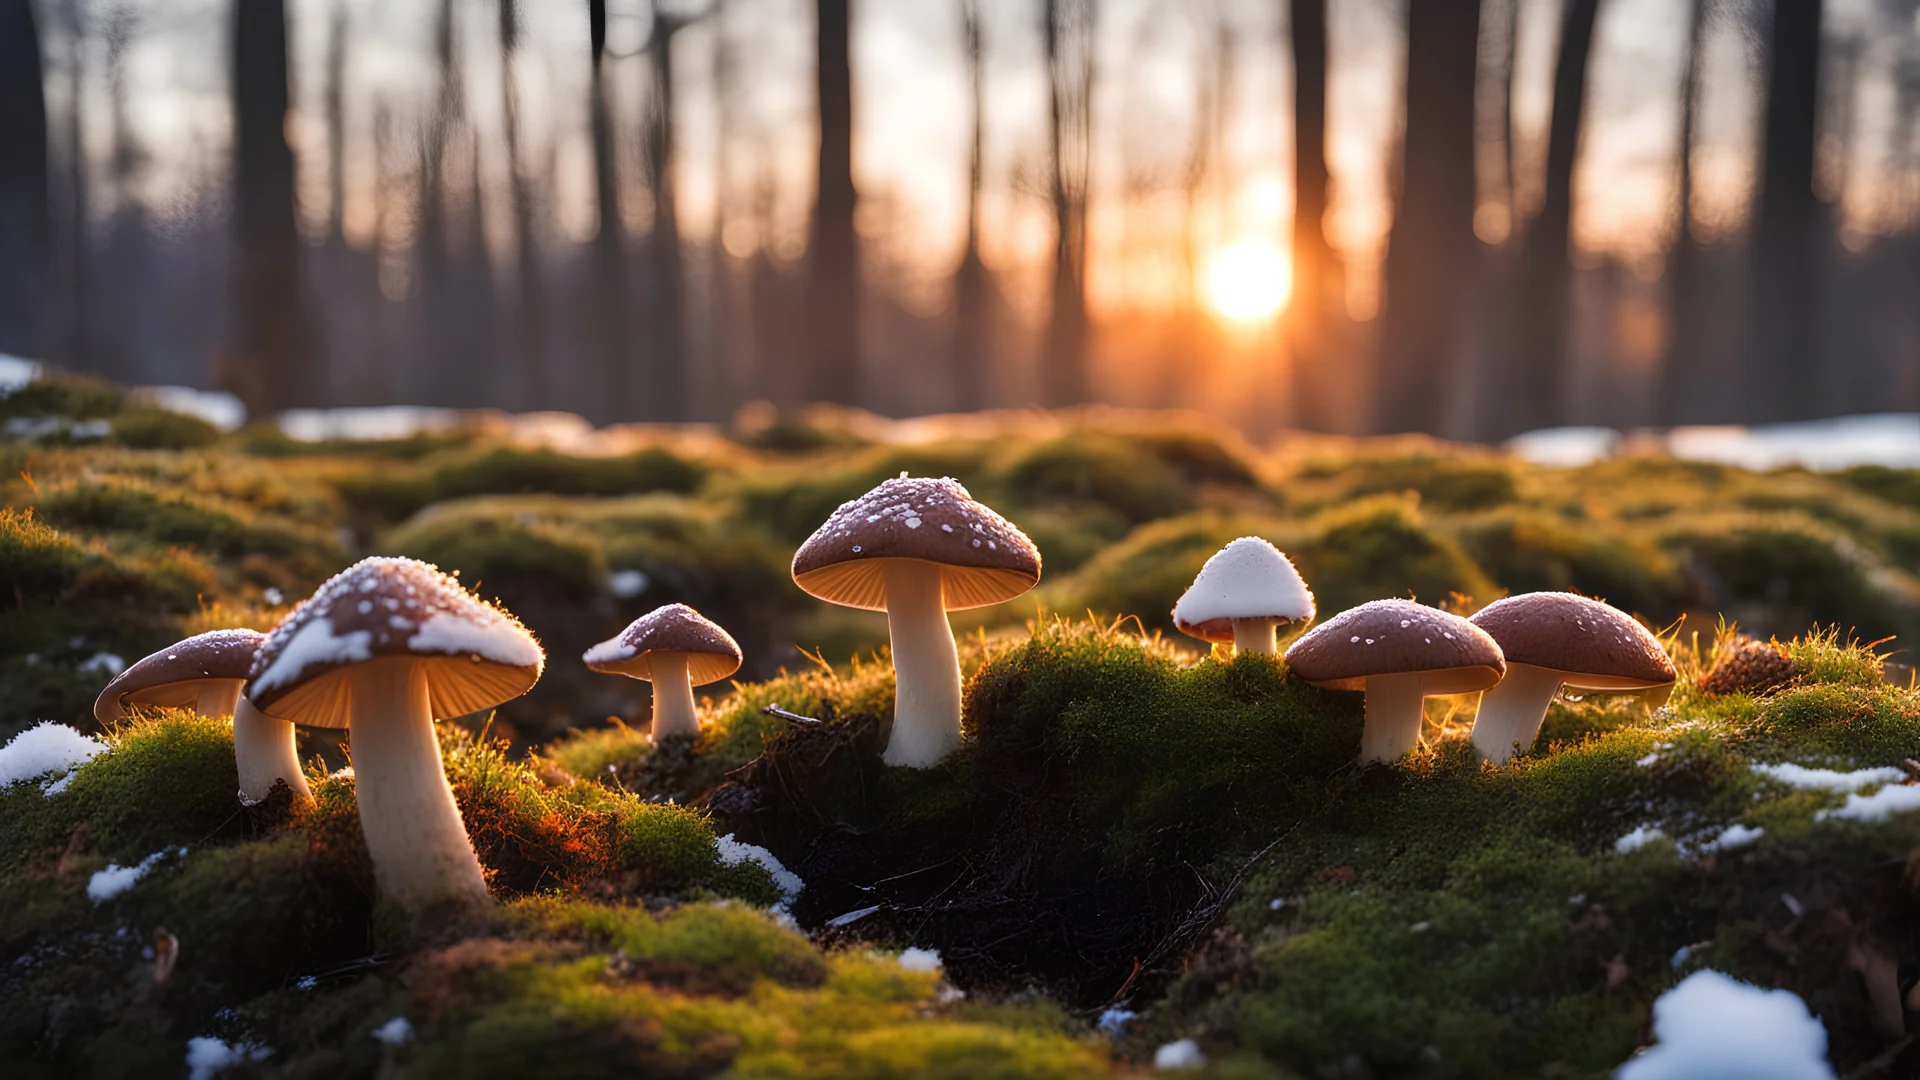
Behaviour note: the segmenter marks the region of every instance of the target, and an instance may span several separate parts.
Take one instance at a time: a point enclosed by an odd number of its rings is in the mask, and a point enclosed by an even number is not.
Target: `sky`
[[[1200,279],[1217,252],[1283,244],[1290,228],[1290,60],[1282,0],[1105,0],[1100,7],[1089,288],[1096,310],[1167,307],[1187,300],[1186,223],[1191,212]],[[805,0],[725,0],[675,39],[679,209],[684,236],[744,255],[762,246],[784,260],[803,254],[813,161],[811,4]],[[970,115],[957,0],[855,0],[856,172],[867,257],[911,309],[938,310],[964,242]],[[404,200],[376,199],[378,130],[385,125],[388,184],[408,193],[418,135],[440,101],[432,0],[291,0],[295,111],[287,126],[300,157],[303,221],[317,237],[332,214],[325,108],[329,51],[337,26],[347,29],[343,225],[350,241],[389,250],[400,292],[413,225]],[[84,64],[82,137],[100,171],[122,116],[140,152],[135,190],[161,224],[218,207],[230,123],[224,43],[230,0],[92,0]],[[1671,236],[1686,7],[1680,0],[1606,0],[1597,32],[1586,126],[1576,179],[1575,240],[1587,257],[1605,253],[1652,272]],[[1334,177],[1328,234],[1349,262],[1349,310],[1370,316],[1390,217],[1402,94],[1404,0],[1332,0],[1329,156]],[[1036,0],[983,0],[987,91],[983,254],[1019,310],[1039,314],[1052,223],[1043,192],[1045,89]],[[1843,237],[1857,247],[1912,213],[1911,186],[1894,182],[1895,72],[1920,65],[1920,22],[1902,23],[1890,0],[1828,0],[1829,51],[1856,62],[1850,141],[1825,140],[1821,179],[1840,200]],[[596,230],[587,121],[586,5],[578,0],[521,0],[526,39],[513,67],[526,167],[551,179],[548,204],[556,240],[586,241]],[[1734,233],[1747,213],[1760,117],[1758,47],[1734,0],[1712,0],[1695,217],[1709,236]],[[463,101],[479,138],[453,150],[456,176],[472,161],[488,192],[504,191],[508,170],[494,0],[454,0]],[[1520,0],[1515,104],[1521,211],[1537,202],[1560,0]],[[647,102],[646,3],[610,0],[608,73],[618,122],[637,131]],[[636,150],[620,164],[631,185],[622,216],[636,233],[650,224]],[[50,99],[57,116],[69,97],[66,36],[49,33]],[[489,245],[508,254],[514,239],[505,198],[483,197]],[[1488,241],[1506,234],[1504,194],[1483,182],[1486,204],[1475,222]],[[1210,114],[1220,147],[1193,176],[1195,132]],[[121,64],[127,92],[116,106],[105,73]],[[721,101],[716,73],[731,67],[736,94]],[[1500,20],[1501,0],[1488,0],[1489,27]]]

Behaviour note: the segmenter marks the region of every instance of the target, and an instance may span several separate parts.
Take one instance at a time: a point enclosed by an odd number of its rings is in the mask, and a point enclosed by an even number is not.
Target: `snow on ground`
[[[1821,790],[1836,792],[1855,792],[1866,788],[1901,782],[1907,776],[1902,769],[1895,767],[1870,768],[1844,772],[1807,767],[1791,763],[1767,764],[1752,765],[1754,772],[1798,789]]]
[[[1138,1014],[1134,1011],[1120,1008],[1108,1008],[1102,1012],[1098,1018],[1096,1026],[1104,1035],[1115,1036],[1123,1033],[1127,1024],[1137,1018]]]
[[[265,1061],[271,1054],[267,1049],[246,1042],[230,1045],[217,1038],[201,1036],[190,1039],[187,1045],[186,1064],[190,1080],[207,1080],[223,1070],[251,1062]]]
[[[915,948],[910,947],[899,954],[898,961],[903,970],[915,972],[928,972],[940,970],[944,965],[939,952],[935,950]]]
[[[732,833],[718,839],[718,851],[721,862],[726,865],[736,865],[745,861],[753,861],[767,870],[783,897],[781,908],[798,896],[805,887],[801,878],[788,869],[766,848],[737,841]]]
[[[1764,834],[1764,828],[1748,826],[1736,823],[1729,826],[1713,838],[1692,848],[1692,853],[1701,854],[1730,850],[1749,845],[1758,841]]]
[[[169,853],[166,848],[150,855],[133,866],[123,867],[111,862],[106,868],[96,872],[90,877],[86,895],[96,904],[112,899],[126,892],[151,871],[158,861]],[[177,849],[177,854],[184,856],[188,849],[183,847]]]
[[[415,1031],[409,1020],[404,1016],[396,1016],[372,1032],[372,1037],[386,1046],[395,1047],[402,1046],[412,1042],[415,1037]]]
[[[1640,849],[1657,840],[1666,839],[1666,834],[1656,827],[1648,825],[1641,825],[1615,841],[1614,850],[1619,854],[1626,854]]]
[[[637,569],[624,569],[612,572],[608,579],[607,588],[614,597],[621,599],[630,599],[638,596],[645,591],[650,583],[648,576],[645,572]]]
[[[47,720],[20,733],[0,749],[0,787],[52,773],[64,773],[108,750],[107,745],[64,725]]]
[[[1802,999],[1788,990],[1765,990],[1733,979],[1717,971],[1701,969],[1658,998],[1653,1008],[1656,1045],[1630,1059],[1615,1074],[1615,1080],[1834,1080],[1835,1073],[1826,1061],[1827,1035],[1819,1020],[1811,1015]]]
[[[1594,427],[1563,427],[1531,431],[1515,437],[1505,444],[1505,450],[1533,464],[1562,467],[1577,467],[1611,456],[1622,440],[1620,433],[1610,428]]]
[[[1662,451],[1683,459],[1719,462],[1756,470],[1796,465],[1816,470],[1833,470],[1868,464],[1905,468],[1920,467],[1920,413],[1855,415],[1815,421],[1745,427],[1732,425],[1679,427],[1663,432],[1641,430],[1623,434],[1606,428],[1566,427],[1530,431],[1506,442],[1505,449],[1524,460],[1548,466],[1579,466],[1623,452]]]
[[[465,421],[465,415],[459,410],[431,407],[394,405],[352,408],[287,410],[279,415],[278,424],[284,434],[297,441],[318,442],[334,440],[363,441],[400,439],[458,429]]]
[[[202,419],[222,431],[237,431],[246,421],[247,409],[235,394],[217,391],[206,391],[184,386],[163,385],[135,387],[128,393],[131,401]]]
[[[1838,819],[1869,823],[1884,823],[1892,814],[1920,810],[1920,785],[1886,786],[1872,795],[1850,794],[1844,806],[1838,809],[1821,811],[1814,816],[1816,821]]]
[[[1160,1046],[1154,1053],[1153,1068],[1161,1070],[1197,1070],[1205,1068],[1207,1059],[1194,1040],[1187,1038]]]

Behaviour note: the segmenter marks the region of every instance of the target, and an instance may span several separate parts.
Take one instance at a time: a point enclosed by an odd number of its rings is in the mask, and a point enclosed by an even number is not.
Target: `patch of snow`
[[[1160,1046],[1154,1053],[1153,1068],[1161,1070],[1197,1070],[1205,1068],[1207,1059],[1194,1040],[1187,1038]]]
[[[0,354],[0,399],[8,396],[27,385],[39,377],[42,371],[42,366],[36,362],[6,354]]]
[[[1310,619],[1316,610],[1313,597],[1301,576],[1282,552],[1263,538],[1248,536],[1232,540],[1208,559],[1172,611],[1178,625],[1191,626],[1218,619],[1251,618]]]
[[[616,598],[629,599],[636,597],[645,591],[650,583],[650,579],[643,571],[636,569],[624,569],[615,571],[609,576],[607,584],[608,591]]]
[[[457,429],[468,419],[455,409],[395,405],[369,407],[289,410],[278,415],[278,427],[291,439],[305,442],[394,440]]]
[[[788,869],[766,848],[740,842],[731,833],[718,839],[718,854],[723,865],[736,865],[745,861],[755,862],[767,870],[783,897],[783,902],[790,902],[806,888],[801,878]]]
[[[1659,759],[1659,752],[1655,751],[1635,761],[1635,765],[1643,768],[1650,767],[1657,763]]]
[[[52,773],[66,772],[107,751],[109,746],[68,726],[49,721],[45,721],[21,732],[0,749],[0,787]]]
[[[192,1037],[188,1042],[185,1062],[190,1080],[208,1080],[220,1071],[249,1062],[263,1061],[270,1056],[270,1050],[248,1043],[227,1044],[216,1037]]]
[[[1556,467],[1577,467],[1610,457],[1622,441],[1620,433],[1610,428],[1570,426],[1533,430],[1514,437],[1503,444],[1506,451],[1532,464]]]
[[[167,852],[163,850],[150,855],[135,865],[123,867],[111,862],[106,868],[96,872],[90,877],[86,895],[96,904],[112,899],[126,892],[142,879]]]
[[[63,792],[69,787],[74,775],[71,771],[55,779],[43,782],[41,788],[43,796],[50,797],[57,795]]]
[[[426,620],[409,641],[408,648],[415,653],[472,654],[502,665],[521,667],[537,666],[544,663],[544,653],[525,630],[506,619],[495,615],[484,623],[444,612],[436,612]]]
[[[248,690],[256,694],[296,683],[309,666],[322,664],[361,662],[371,658],[372,633],[366,630],[359,630],[335,637],[331,620],[325,617],[316,617],[295,631],[272,664],[254,680]]]
[[[100,651],[78,665],[77,670],[84,673],[105,675],[110,678],[117,676],[128,666],[120,655],[109,652]]]
[[[1665,438],[1666,449],[1676,457],[1714,461],[1760,471],[1795,464],[1816,470],[1834,470],[1870,464],[1907,468],[1920,467],[1920,414],[1874,414],[1745,428],[1728,426],[1674,428]]]
[[[1798,789],[1840,792],[1854,792],[1870,787],[1900,782],[1905,779],[1905,773],[1898,767],[1877,767],[1844,772],[1807,767],[1791,763],[1768,764],[1760,763],[1751,766],[1753,772]]]
[[[1713,839],[1698,846],[1694,850],[1699,853],[1705,853],[1729,850],[1750,845],[1760,839],[1764,834],[1764,828],[1748,826],[1736,823],[1727,827]]]
[[[1691,945],[1684,945],[1677,949],[1670,958],[1670,967],[1676,971],[1680,970],[1688,961],[1691,957],[1695,946]]]
[[[398,1047],[411,1043],[415,1037],[415,1031],[409,1020],[403,1016],[396,1016],[371,1033],[373,1038],[389,1047]]]
[[[1126,1024],[1137,1018],[1138,1014],[1131,1010],[1110,1007],[1101,1013],[1096,1023],[1098,1030],[1110,1036],[1119,1035],[1124,1029]]]
[[[1653,1004],[1655,1045],[1629,1060],[1615,1074],[1615,1080],[1831,1080],[1836,1075],[1826,1060],[1827,1035],[1819,1020],[1811,1015],[1802,999],[1788,990],[1765,990],[1733,979],[1717,971],[1705,970],[1691,974]]]
[[[615,663],[631,659],[635,656],[638,649],[623,642],[624,633],[592,646],[583,656],[583,662],[589,664],[604,664]]]
[[[1920,785],[1885,786],[1872,795],[1850,794],[1840,809],[1822,811],[1815,815],[1815,821],[1838,819],[1870,823],[1883,823],[1893,814],[1920,810]]]
[[[1615,841],[1614,849],[1617,854],[1626,854],[1640,849],[1655,841],[1666,839],[1666,834],[1656,827],[1643,824]]]
[[[215,391],[205,391],[178,385],[136,387],[129,391],[129,400],[200,419],[225,432],[237,431],[246,421],[247,411],[241,400],[234,394]]]
[[[944,966],[939,951],[910,947],[899,954],[898,961],[902,969],[913,972],[930,972],[939,970]]]

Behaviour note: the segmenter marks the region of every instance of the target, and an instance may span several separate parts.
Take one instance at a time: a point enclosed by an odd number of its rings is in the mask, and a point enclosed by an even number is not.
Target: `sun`
[[[1205,301],[1221,316],[1232,321],[1251,322],[1269,319],[1279,312],[1290,295],[1292,283],[1292,268],[1287,253],[1267,241],[1244,240],[1218,250],[1207,263],[1204,279]]]

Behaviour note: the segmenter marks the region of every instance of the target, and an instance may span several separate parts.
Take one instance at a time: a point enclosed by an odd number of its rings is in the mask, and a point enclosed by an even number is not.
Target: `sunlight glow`
[[[1278,313],[1290,295],[1292,284],[1292,268],[1286,252],[1266,241],[1246,240],[1221,249],[1208,262],[1204,278],[1205,301],[1221,316],[1231,320],[1247,322],[1265,320]]]

